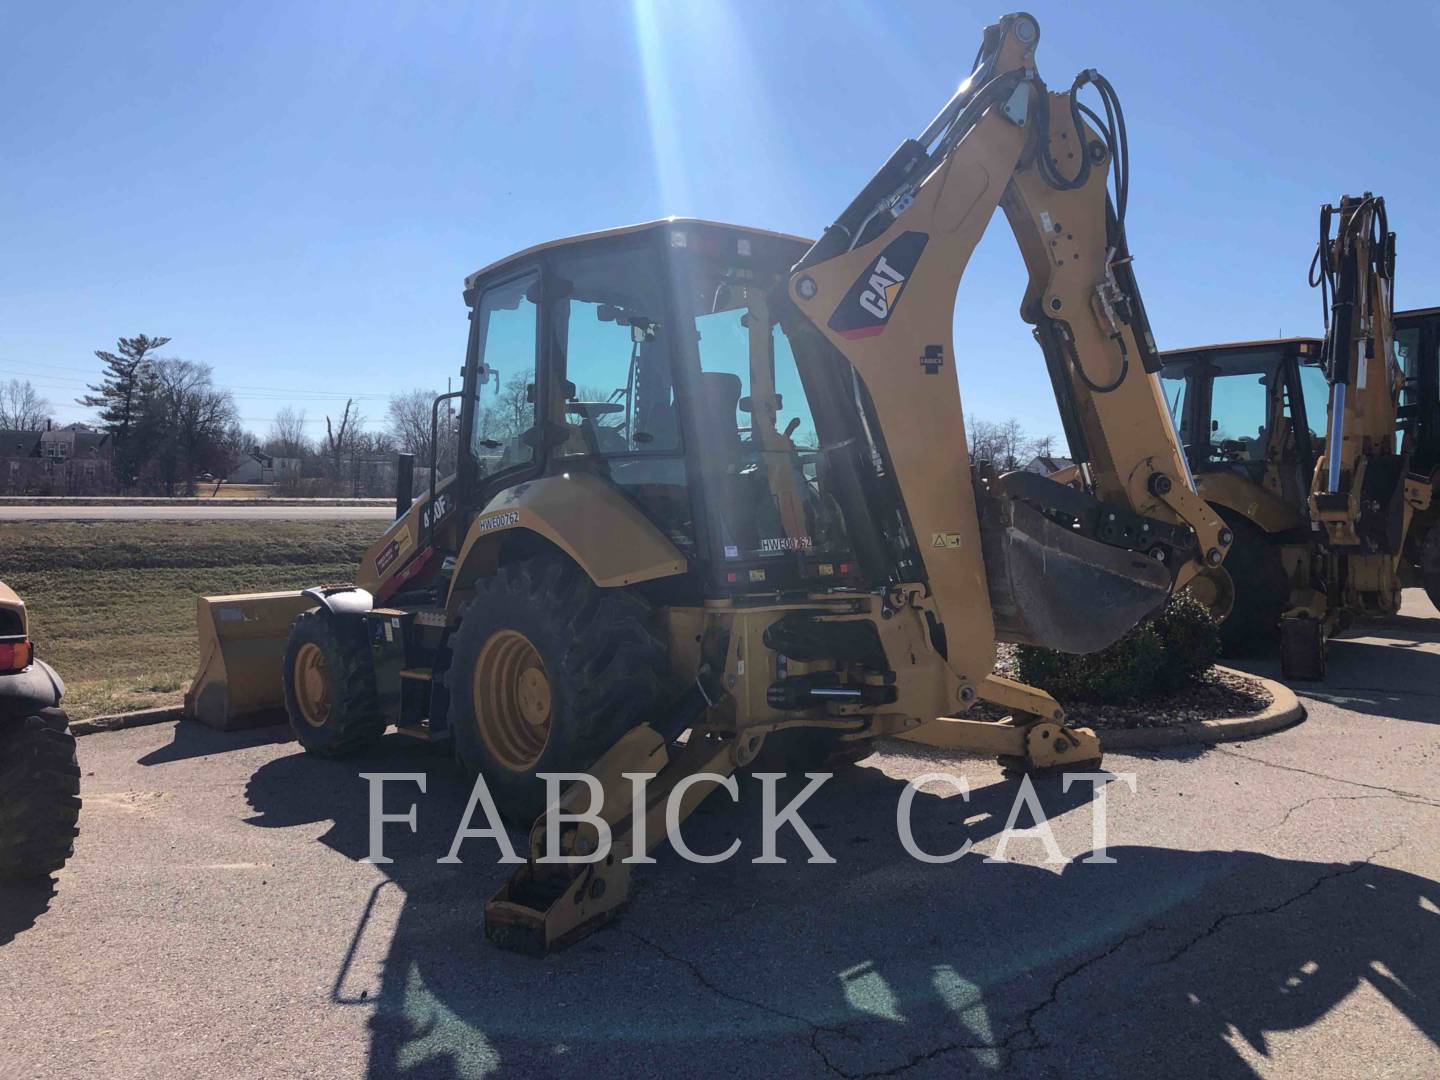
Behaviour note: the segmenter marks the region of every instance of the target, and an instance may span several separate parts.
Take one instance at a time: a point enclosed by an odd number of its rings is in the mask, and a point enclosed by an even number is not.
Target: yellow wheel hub
[[[332,702],[331,685],[326,659],[323,650],[315,643],[306,643],[298,650],[294,664],[293,680],[298,707],[305,722],[313,727],[321,727],[329,720]]]
[[[501,630],[492,635],[482,647],[472,677],[472,698],[476,730],[490,754],[507,769],[519,773],[533,771],[548,744],[552,723],[552,696],[551,685],[541,657],[529,639],[517,631]]]

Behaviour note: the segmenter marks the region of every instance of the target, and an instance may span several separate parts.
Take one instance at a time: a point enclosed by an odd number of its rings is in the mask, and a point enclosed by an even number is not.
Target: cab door
[[[541,271],[533,267],[479,286],[472,300],[470,340],[466,360],[465,389],[462,407],[457,487],[466,517],[484,507],[498,492],[538,473],[543,457],[541,393],[543,370],[540,360]]]

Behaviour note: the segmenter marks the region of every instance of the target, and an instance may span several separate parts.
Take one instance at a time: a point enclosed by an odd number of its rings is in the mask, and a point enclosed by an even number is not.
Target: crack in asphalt
[[[1440,808],[1440,801],[1385,792],[1381,793],[1349,795],[1330,795],[1314,796],[1288,808],[1280,821],[1270,827],[1270,832],[1278,829],[1288,822],[1292,815],[1307,806],[1320,801],[1356,801],[1377,799],[1382,800],[1395,800],[1415,804]]]
[[[874,1080],[901,1075],[910,1069],[956,1051],[993,1052],[1000,1054],[1000,1069],[1009,1069],[1016,1054],[1048,1051],[1052,1044],[1042,1038],[1036,1028],[1038,1016],[1057,1003],[1064,984],[1119,952],[1132,942],[1151,933],[1173,931],[1180,928],[1160,923],[1149,923],[1120,937],[1116,941],[1064,971],[1054,978],[1045,997],[1024,1011],[1019,1024],[1004,1038],[996,1042],[950,1042],[911,1056],[907,1061],[887,1069],[858,1072],[847,1071],[831,1059],[819,1042],[822,1033],[828,1032],[856,1042],[862,1041],[843,1026],[819,1024],[810,1019],[722,989],[707,977],[699,965],[626,928],[626,933],[670,961],[686,968],[700,985],[719,997],[806,1025],[810,1028],[809,1046],[828,1072],[847,1080]],[[1373,852],[1363,860],[1319,876],[1308,887],[1274,904],[1218,914],[1208,926],[1185,942],[1164,959],[1152,962],[1149,967],[1172,964],[1197,945],[1221,932],[1234,919],[1277,914],[1317,892],[1328,882],[1357,873],[1373,865],[1375,860],[1401,847],[1403,838]],[[1335,797],[1320,796],[1297,805],[1293,810],[1318,799]],[[1387,796],[1356,796],[1352,798],[1378,798]],[[1016,1046],[1023,1037],[1029,1042]]]
[[[1432,802],[1434,801],[1415,792],[1357,781],[1295,766],[1285,765],[1262,758],[1242,753],[1222,745],[1214,745],[1211,749],[1216,752],[1251,763],[1290,772],[1298,773],[1335,782],[1363,788],[1421,802]]]
[[[1156,964],[1167,964],[1172,963],[1195,946],[1217,933],[1231,920],[1245,917],[1275,914],[1313,894],[1329,881],[1355,874],[1373,865],[1375,859],[1400,847],[1404,842],[1403,838],[1387,846],[1376,850],[1362,861],[1345,866],[1340,869],[1321,875],[1305,889],[1276,904],[1234,912],[1223,913],[1214,919],[1211,925],[1182,945],[1169,956]]]
[[[674,953],[657,943],[627,928],[625,932],[639,942],[655,951],[665,958],[686,968],[701,986],[722,998],[806,1025],[816,1031],[826,1031],[853,1039],[843,1028],[818,1024],[806,1017],[777,1008],[764,1002],[732,993],[715,984],[695,962]]]

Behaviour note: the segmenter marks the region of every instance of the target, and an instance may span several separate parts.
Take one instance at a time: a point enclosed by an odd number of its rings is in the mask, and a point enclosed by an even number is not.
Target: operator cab
[[[1396,312],[1394,316],[1394,338],[1397,362],[1404,373],[1404,384],[1399,412],[1402,428],[1408,434],[1412,457],[1411,470],[1428,474],[1440,466],[1440,307]]]
[[[1319,365],[1321,341],[1311,338],[1290,338],[1163,351],[1162,386],[1192,473],[1232,472],[1256,484],[1279,483],[1277,494],[1299,501],[1308,488],[1324,426],[1328,390],[1323,369]]]
[[[538,477],[591,474],[614,486],[656,526],[690,562],[692,590],[702,595],[763,594],[864,587],[870,580],[894,578],[908,548],[897,499],[866,415],[871,406],[847,361],[791,308],[784,291],[790,268],[810,246],[802,238],[698,221],[672,219],[543,245],[491,265],[466,279],[470,324],[456,494],[468,513],[479,512],[499,491]]]

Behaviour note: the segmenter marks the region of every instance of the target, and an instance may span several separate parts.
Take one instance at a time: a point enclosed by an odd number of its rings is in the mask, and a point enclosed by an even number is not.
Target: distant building
[[[1073,466],[1073,461],[1063,456],[1038,455],[1023,467],[1023,471],[1040,475],[1047,475]]]
[[[41,456],[40,445],[43,431],[0,430],[0,458],[37,458]]]
[[[227,476],[228,483],[270,484],[299,479],[301,472],[301,459],[281,457],[267,454],[255,448]]]
[[[111,480],[111,441],[108,434],[96,431],[82,424],[73,424],[63,428],[48,428],[42,431],[0,431],[0,492],[7,494],[89,494],[107,490]]]
[[[75,423],[59,428],[49,428],[40,434],[41,456],[53,464],[73,461],[96,462],[110,462],[112,446],[110,434],[93,430],[85,424]]]

